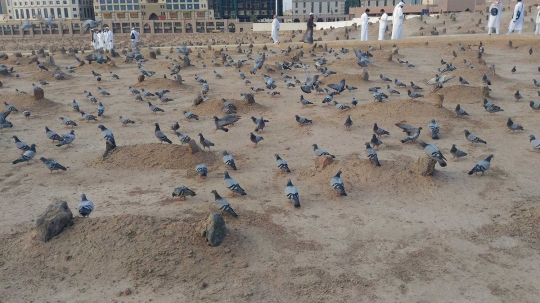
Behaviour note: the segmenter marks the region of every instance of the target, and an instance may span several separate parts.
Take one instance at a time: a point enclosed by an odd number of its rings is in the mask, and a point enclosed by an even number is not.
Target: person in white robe
[[[139,32],[134,29],[136,28],[132,28],[132,30],[130,34],[130,38],[132,43],[132,47],[134,47],[138,44],[139,40],[138,41],[139,33]]]
[[[538,6],[537,9],[538,10],[536,20],[536,26],[535,33],[536,35],[540,35],[540,6]]]
[[[394,9],[392,16],[392,20],[393,26],[392,31],[392,35],[391,40],[401,39],[402,35],[402,27],[404,16],[403,11],[403,7],[405,3],[402,0]]]
[[[277,20],[277,15],[274,15],[273,18],[272,27],[271,36],[272,40],[273,38],[274,44],[279,44],[279,35],[280,23],[278,19]]]
[[[96,37],[96,32],[92,29],[90,30],[91,38],[91,46],[95,48],[93,49],[96,49],[96,42],[95,44],[96,40],[95,41]]]
[[[495,0],[491,5],[489,9],[489,14],[488,27],[488,35],[491,35],[494,28],[497,35],[499,34],[499,30],[503,6],[501,2],[499,0]]]
[[[509,29],[508,34],[511,34],[512,32],[517,30],[519,34],[522,34],[522,28],[524,17],[524,6],[521,0],[516,0],[518,1],[516,5],[515,6],[513,15],[509,25]]]
[[[107,51],[113,49],[114,47],[114,38],[112,30],[111,30],[107,27],[106,26],[105,33],[106,37],[106,41],[105,48]]]
[[[365,11],[361,16],[360,20],[361,30],[360,41],[367,41],[368,39],[368,33],[369,19],[368,14],[370,11],[369,7],[368,9],[367,7]]]
[[[378,40],[384,40],[384,38],[387,26],[388,19],[388,15],[386,14],[384,9],[381,9],[380,12],[381,12],[381,16],[379,19],[379,31]]]

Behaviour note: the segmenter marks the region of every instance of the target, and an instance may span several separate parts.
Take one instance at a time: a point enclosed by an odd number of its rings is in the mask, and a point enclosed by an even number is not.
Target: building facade
[[[209,9],[207,0],[94,0],[94,7],[96,20],[135,20],[139,19],[146,20],[205,19],[214,19],[213,11]]]
[[[277,16],[283,16],[283,0],[209,0],[209,8],[214,11],[216,18],[229,19],[238,19],[242,22],[254,22],[259,19],[271,19],[276,12],[276,3],[277,5]]]
[[[10,20],[23,20],[27,19],[34,20],[41,17],[46,19],[53,15],[56,20],[62,20],[77,19],[82,20],[89,19],[93,19],[94,13],[92,4],[92,0],[4,0],[6,5],[3,9],[3,13],[8,15]]]
[[[331,15],[335,14],[337,15],[341,15],[345,14],[345,0],[332,1],[312,0],[292,0],[292,12],[294,16],[303,15],[308,15],[312,13],[317,16],[318,15]]]

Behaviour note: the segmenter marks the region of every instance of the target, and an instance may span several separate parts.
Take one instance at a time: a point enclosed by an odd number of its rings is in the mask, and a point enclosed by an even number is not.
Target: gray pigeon
[[[97,118],[91,114],[86,113],[82,111],[80,111],[80,113],[82,116],[85,121],[86,119],[86,122],[91,121],[97,121]]]
[[[226,170],[224,173],[224,181],[225,187],[226,187],[234,194],[239,194],[243,196],[247,195],[246,194],[242,187],[238,184],[239,183],[232,178],[231,178],[228,172]]]
[[[18,109],[13,106],[14,105],[9,104],[6,102],[4,102],[4,104],[7,110],[10,111],[14,112],[18,112]]]
[[[164,112],[164,110],[154,105],[150,102],[147,102],[149,107],[153,114],[154,114],[158,112]]]
[[[62,123],[67,126],[71,126],[72,127],[77,126],[77,123],[72,120],[68,118],[63,117],[59,117],[60,120],[62,120]]]
[[[459,158],[467,156],[467,153],[464,152],[458,149],[455,144],[452,144],[452,146],[450,150],[450,152],[452,155],[456,160],[456,161],[460,159]]]
[[[215,124],[216,127],[214,131],[221,130],[227,132],[229,130],[223,127],[230,125],[234,125],[235,122],[239,121],[241,117],[237,115],[227,115],[219,119],[216,115],[213,117]]]
[[[340,169],[335,176],[330,180],[330,184],[333,190],[335,191],[337,197],[338,196],[347,196],[347,195],[344,188],[344,183],[340,176],[342,172]]]
[[[263,140],[265,139],[261,136],[259,136],[252,133],[254,132],[250,132],[250,137],[251,143],[252,141],[255,145],[255,149],[256,148],[258,143]]]
[[[263,117],[257,118],[256,118],[252,116],[251,119],[256,125],[256,129],[255,130],[256,132],[260,132],[264,130],[266,121],[267,122],[269,122],[269,120],[265,120]]]
[[[223,152],[223,161],[225,165],[234,170],[237,170],[234,159],[225,149]]]
[[[436,119],[432,119],[430,123],[428,125],[429,130],[430,128],[431,134],[432,139],[436,140],[439,139],[439,135],[440,127],[435,120]]]
[[[46,128],[45,126],[46,134],[47,138],[53,141],[63,141],[64,139],[55,132],[51,130],[46,126]]]
[[[188,196],[194,196],[197,194],[186,186],[179,186],[174,189],[172,193],[172,197],[180,197],[183,201]]]
[[[298,208],[301,206],[300,204],[298,191],[296,187],[296,186],[293,185],[290,178],[289,178],[287,182],[287,184],[285,188],[285,194],[287,198],[293,202],[294,207]]]
[[[94,206],[93,202],[87,199],[85,194],[82,194],[81,197],[81,201],[78,206],[78,211],[80,215],[84,217],[88,217],[93,210],[94,210]]]
[[[188,144],[191,140],[191,139],[188,135],[182,134],[178,132],[175,132],[175,133],[177,136],[182,145],[184,144]]]
[[[401,139],[401,143],[405,143],[409,141],[410,141],[414,142],[419,136],[422,129],[422,127],[419,127],[416,131],[412,132],[411,133],[409,136],[402,140]]]
[[[135,121],[133,121],[126,117],[119,116],[119,119],[122,124],[122,126],[126,126],[128,124],[135,124]]]
[[[540,110],[540,103],[535,103],[534,101],[530,101],[530,103],[529,103],[531,108],[534,110]]]
[[[374,148],[378,149],[379,146],[383,144],[383,143],[374,133],[371,140],[370,141],[370,142],[373,146]]]
[[[172,141],[169,140],[166,135],[164,135],[161,131],[158,123],[155,123],[155,134],[156,138],[160,141],[160,143],[166,142],[167,143],[172,144]]]
[[[344,124],[347,131],[349,131],[351,126],[352,126],[353,122],[350,117],[350,115],[348,115],[346,119]]]
[[[366,147],[366,155],[370,161],[376,165],[377,166],[381,166],[380,162],[379,162],[377,154],[373,148],[371,147],[369,142],[367,142],[365,143]]]
[[[56,169],[56,171],[63,170],[61,171],[65,171],[68,169],[55,161],[56,160],[51,159],[47,159],[43,157],[40,158],[40,159],[46,166],[50,171],[52,174]]]
[[[275,154],[276,159],[276,163],[281,172],[289,173],[291,172],[286,161],[281,158],[278,154]]]
[[[70,145],[70,147],[72,143],[75,139],[75,134],[74,130],[71,130],[70,133],[64,134],[63,133],[62,137],[64,140],[60,142],[60,143],[56,145],[58,147],[66,145]]]
[[[464,116],[469,116],[469,115],[465,110],[461,108],[460,104],[457,104],[456,109],[455,107],[455,111],[456,115],[461,117]]]
[[[313,121],[306,118],[301,117],[297,115],[295,115],[296,121],[301,125],[312,124]]]
[[[29,147],[25,142],[18,140],[20,139],[16,136],[12,136],[13,139],[15,143],[16,148],[24,152],[30,149],[30,145]]]
[[[329,153],[322,149],[318,148],[317,144],[313,144],[312,146],[315,154],[317,157],[322,156],[332,156],[330,157],[335,158],[335,156]]]
[[[203,147],[203,151],[205,148],[209,148],[210,151],[210,146],[215,146],[213,145],[215,144],[210,141],[204,138],[202,134],[200,133],[199,132],[200,142]]]
[[[230,205],[227,200],[221,197],[216,190],[213,190],[210,192],[214,194],[216,207],[220,210],[234,217],[238,217],[238,216],[235,212]]]
[[[480,173],[483,175],[485,171],[487,171],[490,167],[490,162],[493,157],[493,154],[490,154],[487,158],[482,160],[478,162],[470,172],[468,172],[468,175],[476,174]]]
[[[182,112],[184,113],[185,118],[187,118],[190,123],[191,119],[199,120],[199,117],[196,115],[190,112],[186,111]]]
[[[473,144],[475,143],[487,144],[487,142],[481,139],[475,135],[470,133],[466,128],[463,132],[465,133],[465,136],[468,141],[471,142],[471,145],[475,145]]]
[[[379,138],[383,135],[389,135],[391,134],[387,131],[379,127],[378,127],[377,123],[374,123],[373,131]]]
[[[540,140],[536,139],[534,135],[530,135],[529,138],[530,136],[530,143],[533,148],[533,150],[540,150]]]
[[[434,145],[432,144],[428,144],[423,141],[419,141],[419,145],[423,147],[425,154],[432,159],[438,162],[441,167],[445,167],[447,166],[446,159],[442,154],[440,150]]]
[[[519,90],[517,90],[514,95],[514,96],[516,100],[517,101],[518,101],[524,97],[520,94]]]
[[[18,163],[25,162],[29,163],[30,160],[32,160],[36,153],[36,144],[32,144],[30,147],[30,149],[24,152],[21,156],[21,157],[16,160],[12,162],[12,164],[16,164]]]
[[[509,129],[513,132],[517,130],[524,130],[522,126],[513,122],[511,118],[509,117],[506,124]]]
[[[198,164],[195,169],[197,173],[201,178],[205,178],[207,177],[208,169],[206,164]]]

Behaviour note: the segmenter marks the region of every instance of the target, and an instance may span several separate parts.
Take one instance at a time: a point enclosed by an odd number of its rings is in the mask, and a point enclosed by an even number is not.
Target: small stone
[[[231,249],[227,248],[226,250],[225,248],[225,253],[230,253],[231,251]]]
[[[204,289],[209,285],[205,282],[203,282],[201,286],[201,289]]]
[[[224,264],[223,267],[226,268],[228,267],[228,264]]]
[[[132,292],[131,288],[126,288],[123,292],[124,295],[127,296],[131,295],[132,293]]]
[[[249,265],[247,262],[242,265],[244,267],[242,268],[247,268]]]
[[[333,158],[330,156],[320,156],[316,158],[315,162],[315,166],[323,169],[325,168],[332,163],[333,163]]]

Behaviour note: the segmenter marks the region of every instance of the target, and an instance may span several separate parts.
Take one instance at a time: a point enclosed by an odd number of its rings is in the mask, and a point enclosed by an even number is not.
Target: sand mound
[[[376,102],[357,107],[361,115],[362,116],[382,118],[389,120],[393,120],[397,122],[401,121],[405,116],[412,121],[423,121],[431,119],[453,118],[455,116],[453,112],[444,108],[440,108],[433,104],[421,101],[400,100],[398,101],[392,101],[385,103]]]
[[[28,95],[22,94],[8,94],[2,96],[4,101],[16,107],[19,111],[26,110],[34,110],[54,108],[60,104],[45,98],[36,102],[33,97],[33,91],[27,91]]]
[[[476,103],[482,100],[483,96],[481,86],[473,86],[457,85],[452,86],[447,86],[442,88],[438,90],[434,93],[429,95],[435,97],[436,94],[444,94],[444,103],[458,103],[465,104]]]
[[[145,169],[184,169],[193,170],[197,164],[205,163],[209,166],[213,164],[218,157],[214,152],[200,152],[193,155],[188,152],[187,146],[182,146],[174,144],[170,145],[160,144],[142,144],[127,146],[121,146],[104,160],[100,158],[94,161],[91,166],[106,166],[107,168],[118,169],[136,170]],[[172,136],[170,140],[178,140]]]
[[[92,62],[92,64],[88,64],[87,60],[86,62],[85,60],[86,64],[80,67],[79,68],[76,62],[72,65],[76,67],[76,72],[90,72],[93,70],[99,73],[102,72],[114,71],[114,70],[118,69],[118,65],[113,67],[107,64],[99,64],[95,62]],[[112,58],[113,61],[117,64],[122,60],[115,60],[117,58]]]
[[[184,84],[182,85],[178,85],[178,82],[172,79],[166,79],[162,78],[162,75],[157,74],[150,78],[146,77],[143,82],[138,82],[132,85],[132,87],[139,88],[145,88],[146,90],[155,91],[165,89],[174,90],[178,90],[182,91],[185,90],[192,91],[196,91],[193,86]],[[139,74],[133,76],[133,78],[138,78]]]
[[[416,175],[412,170],[417,160],[406,156],[399,156],[393,160],[387,160],[381,159],[381,166],[377,167],[368,160],[353,154],[346,156],[341,160],[336,160],[324,169],[313,167],[306,170],[300,173],[299,180],[307,180],[312,184],[324,184],[321,191],[329,196],[333,195],[333,192],[329,192],[326,186],[338,170],[342,170],[342,179],[344,180],[346,189],[373,190],[380,190],[403,191],[407,192],[428,191],[432,189],[436,184],[433,177],[424,177]]]
[[[35,81],[44,80],[48,82],[59,81],[63,81],[68,80],[74,78],[71,75],[61,72],[65,79],[61,80],[54,78],[53,74],[56,69],[57,68],[49,68],[49,71],[38,71],[34,73],[31,74],[27,79],[31,81]]]
[[[226,114],[222,110],[224,107],[222,99],[212,99],[202,103],[197,106],[192,105],[190,111],[198,115],[203,116],[213,116],[215,115],[220,117]],[[232,103],[236,106],[238,114],[248,113],[254,111],[260,111],[265,109],[265,106],[258,103],[252,105],[248,105],[245,101],[226,98],[226,100]],[[257,95],[255,95],[255,101],[257,101]]]

